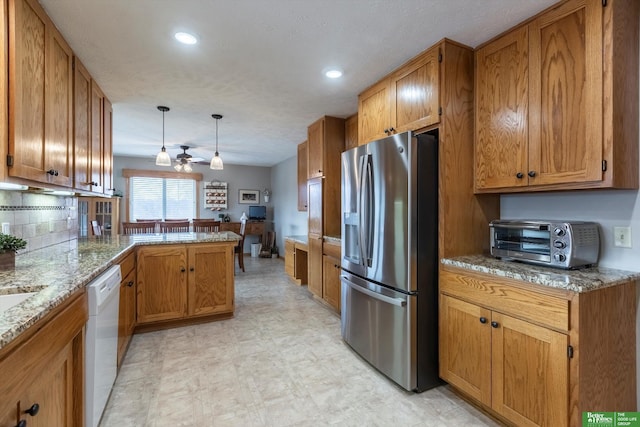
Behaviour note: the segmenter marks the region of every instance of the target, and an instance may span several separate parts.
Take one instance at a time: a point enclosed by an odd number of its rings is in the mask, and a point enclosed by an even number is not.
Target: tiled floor
[[[135,335],[118,377],[100,427],[147,426],[372,426],[497,426],[494,422],[460,399],[444,386],[418,394],[405,392],[354,354],[341,340],[339,317],[312,300],[306,288],[293,285],[285,275],[282,261],[246,257],[246,273],[236,272],[236,313],[234,319],[150,333]]]

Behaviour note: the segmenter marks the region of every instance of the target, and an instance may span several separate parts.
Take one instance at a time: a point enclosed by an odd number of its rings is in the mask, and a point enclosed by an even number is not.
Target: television
[[[249,206],[249,220],[265,220],[266,218],[266,206]]]

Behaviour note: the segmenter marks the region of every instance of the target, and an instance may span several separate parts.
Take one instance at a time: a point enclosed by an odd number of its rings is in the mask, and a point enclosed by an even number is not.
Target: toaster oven
[[[515,260],[534,264],[567,269],[571,269],[594,265],[598,261],[600,242],[598,224],[593,222],[573,221],[510,220],[495,220],[490,222],[490,252],[492,256],[504,259]]]

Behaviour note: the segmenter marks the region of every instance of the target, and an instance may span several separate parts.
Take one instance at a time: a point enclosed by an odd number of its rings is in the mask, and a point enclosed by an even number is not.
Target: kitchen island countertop
[[[191,243],[237,242],[241,237],[231,231],[218,233],[179,233],[105,236],[74,240],[45,248],[16,257],[16,265],[14,270],[0,271],[0,295],[30,292],[37,292],[21,303],[0,314],[0,350],[2,348],[73,294],[85,286],[127,252],[138,245],[149,245]]]
[[[581,293],[640,279],[640,272],[627,271],[603,267],[594,267],[572,270],[565,270],[510,261],[505,261],[485,255],[469,255],[452,258],[444,258],[440,260],[443,265],[456,267],[507,278],[519,280],[531,283]]]

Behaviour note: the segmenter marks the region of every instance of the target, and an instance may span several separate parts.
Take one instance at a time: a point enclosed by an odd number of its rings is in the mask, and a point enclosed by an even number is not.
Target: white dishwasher
[[[120,265],[111,267],[87,285],[89,315],[86,328],[85,351],[85,426],[90,427],[96,427],[100,420],[117,374],[117,359],[119,296],[121,277]]]

